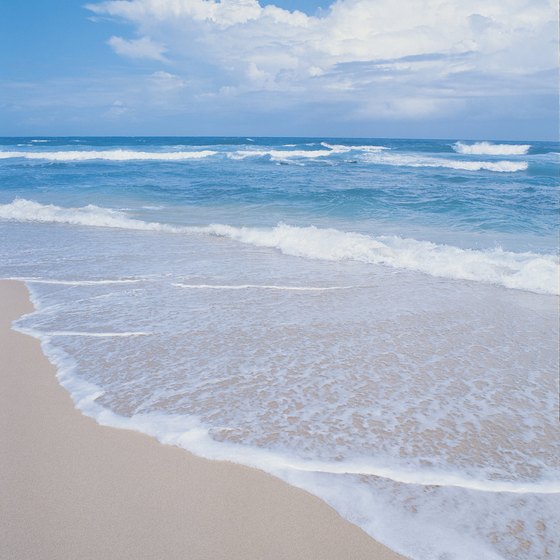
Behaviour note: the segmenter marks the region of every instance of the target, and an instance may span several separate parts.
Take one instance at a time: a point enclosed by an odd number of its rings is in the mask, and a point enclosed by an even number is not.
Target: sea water
[[[0,277],[25,280],[37,310],[16,322],[16,328],[37,337],[79,409],[104,424],[136,429],[204,456],[258,467],[319,496],[378,540],[414,559],[551,559],[559,557],[560,475],[558,413],[558,272],[559,146],[555,143],[311,138],[134,138],[0,138]]]

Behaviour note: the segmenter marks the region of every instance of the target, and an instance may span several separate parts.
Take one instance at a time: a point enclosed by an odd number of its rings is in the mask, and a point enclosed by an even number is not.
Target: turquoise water
[[[558,453],[558,144],[540,142],[494,143],[454,140],[239,138],[0,138],[0,277],[25,279],[38,311],[20,320],[16,327],[39,338],[79,408],[102,423],[134,428],[207,457],[227,459],[259,467],[319,496],[374,537],[413,558],[554,558],[557,547],[560,476]]]

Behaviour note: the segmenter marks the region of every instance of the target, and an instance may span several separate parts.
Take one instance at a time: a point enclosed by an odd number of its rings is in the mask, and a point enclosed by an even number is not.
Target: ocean
[[[559,313],[559,144],[548,142],[310,138],[0,138],[0,277],[24,280],[37,310],[17,321],[15,328],[38,338],[79,409],[102,424],[138,430],[202,456],[258,467],[316,495],[376,539],[415,560],[524,559],[558,558],[560,527],[560,435],[558,421]]]

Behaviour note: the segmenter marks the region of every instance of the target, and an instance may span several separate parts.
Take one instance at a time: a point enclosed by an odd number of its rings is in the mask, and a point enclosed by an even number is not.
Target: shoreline
[[[377,542],[356,526],[346,521],[320,499],[261,471],[230,463],[199,458],[182,449],[161,444],[153,438],[137,432],[102,426],[76,410],[69,395],[57,382],[55,368],[42,353],[38,340],[10,329],[14,319],[33,310],[25,284],[18,281],[0,280],[0,358],[2,381],[0,396],[0,473],[1,557],[48,560],[122,558],[165,560],[182,559],[340,560],[345,559],[396,560],[404,558]]]

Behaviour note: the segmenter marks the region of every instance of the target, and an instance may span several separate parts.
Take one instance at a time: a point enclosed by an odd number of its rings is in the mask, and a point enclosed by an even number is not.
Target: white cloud
[[[355,103],[355,115],[426,116],[458,109],[470,98],[529,95],[535,90],[536,75],[549,77],[537,87],[552,96],[556,90],[554,75],[558,37],[556,0],[338,0],[318,17],[287,11],[272,5],[261,7],[257,0],[110,0],[87,6],[94,12],[119,18],[131,24],[142,38],[129,40],[113,36],[109,42],[117,53],[125,56],[167,60],[173,65],[177,81],[197,82],[197,96],[215,94],[240,99],[254,92],[274,92],[288,103]],[[264,95],[261,103],[270,102],[270,97]]]
[[[155,60],[164,61],[166,60],[163,54],[166,50],[163,46],[153,41],[148,37],[144,37],[134,40],[127,40],[113,35],[107,42],[116,53],[123,56],[133,58],[145,58]]]

